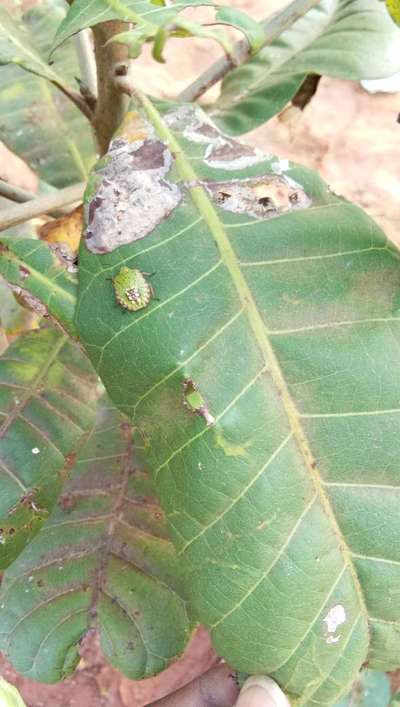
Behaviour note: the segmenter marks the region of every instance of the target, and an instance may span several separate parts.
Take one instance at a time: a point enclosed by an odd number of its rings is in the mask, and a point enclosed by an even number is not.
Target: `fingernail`
[[[260,675],[256,675],[247,679],[243,686],[235,707],[290,707],[289,701],[279,686],[270,678]]]

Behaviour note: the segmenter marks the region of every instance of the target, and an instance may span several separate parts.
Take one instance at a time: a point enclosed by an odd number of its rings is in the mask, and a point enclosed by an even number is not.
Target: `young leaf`
[[[186,587],[198,620],[210,628],[217,652],[241,671],[269,673],[302,704],[332,704],[356,677],[369,651],[370,665],[397,666],[400,607],[399,483],[400,397],[399,331],[400,273],[398,253],[366,214],[333,193],[315,172],[262,154],[221,135],[196,106],[161,106],[160,111],[143,96],[141,113],[131,113],[131,123],[113,141],[106,161],[99,164],[86,198],[87,239],[81,243],[77,319],[78,332],[114,403],[133,418],[145,442],[144,453],[158,491],[184,571]],[[112,279],[124,265],[151,274],[155,297],[139,312],[127,312],[115,306]],[[211,424],[187,405],[184,383],[188,380],[204,401]]]
[[[94,415],[93,406],[96,377],[83,354],[61,334],[52,329],[43,329],[26,334],[17,339],[0,358],[0,474],[2,491],[0,506],[0,568],[10,564],[39,529],[57,498],[66,470],[84,435],[92,424]]]
[[[388,707],[390,702],[391,692],[390,681],[388,677],[385,673],[365,669],[362,671],[353,685],[350,693],[338,703],[334,707]]]
[[[373,0],[322,0],[318,5],[295,23],[271,45],[264,48],[254,57],[230,73],[223,82],[220,97],[211,110],[212,117],[226,133],[237,135],[250,131],[276,114],[291,100],[309,73],[353,80],[390,76],[400,70],[400,31],[390,20],[383,4]]]
[[[126,44],[130,47],[130,54],[132,58],[139,55],[145,42],[153,39],[156,45],[152,55],[158,60],[162,61],[162,53],[157,45],[161,37],[165,43],[169,36],[194,36],[211,38],[217,41],[229,56],[232,51],[232,45],[222,28],[209,28],[198,23],[180,17],[179,13],[186,8],[198,6],[218,6],[213,0],[175,0],[167,5],[155,3],[150,0],[125,0],[117,4],[104,0],[96,0],[88,5],[86,0],[75,0],[57,32],[51,52],[70,36],[83,28],[95,25],[100,22],[117,19],[133,23],[135,28],[115,35],[112,40]],[[216,23],[230,24],[243,32],[248,39],[251,51],[255,51],[263,44],[264,34],[262,26],[243,12],[223,7],[216,12]]]
[[[90,126],[87,120],[71,102],[47,80],[22,70],[20,66],[11,64],[2,68],[0,74],[0,119],[2,140],[15,152],[27,161],[32,168],[42,179],[55,186],[62,187],[85,179],[94,158],[94,149]],[[23,14],[21,22],[31,37],[40,61],[46,66],[49,43],[65,13],[61,6],[52,2],[44,1]],[[79,73],[73,45],[69,44],[62,48],[55,59],[54,70],[72,85]]]
[[[154,489],[148,477],[135,466],[133,456],[131,427],[115,409],[104,401],[99,407],[96,426],[78,457],[70,483],[65,487],[57,508],[30,546],[6,572],[1,589],[0,627],[2,648],[18,671],[36,680],[50,682],[62,679],[74,669],[79,658],[79,644],[90,629],[99,630],[103,652],[111,663],[129,677],[140,680],[165,668],[185,647],[191,628],[182,594],[173,547],[168,539],[164,517],[154,498]]]
[[[77,288],[76,267],[73,263],[73,258],[69,250],[60,245],[55,244],[49,247],[46,243],[33,239],[4,237],[0,235],[0,273],[10,285],[14,291],[28,307],[34,310],[41,316],[51,316],[71,337],[76,337],[74,318]]]
[[[132,22],[139,28],[140,26],[159,27],[173,20],[180,11],[187,7],[211,5],[215,6],[214,0],[181,0],[177,2],[169,3],[167,7],[163,4],[157,4],[149,0],[122,0],[116,4],[107,0],[94,0],[89,4],[84,0],[74,0],[65,18],[58,29],[51,49],[51,53],[67,39],[82,29],[94,26],[99,23],[118,19],[128,22]]]

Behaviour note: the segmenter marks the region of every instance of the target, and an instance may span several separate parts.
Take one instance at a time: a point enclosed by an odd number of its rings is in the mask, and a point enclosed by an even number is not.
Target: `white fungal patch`
[[[341,638],[341,634],[335,635],[339,627],[346,622],[347,618],[346,613],[344,608],[342,604],[337,604],[330,609],[322,621],[325,623],[325,639],[327,644],[334,644],[338,642]]]
[[[181,130],[184,138],[189,141],[207,146],[204,153],[204,162],[209,166],[216,169],[235,170],[245,169],[259,162],[265,161],[269,157],[257,149],[240,143],[223,135],[202,110],[195,106],[183,106],[176,111],[168,113],[165,117],[166,124],[173,129]]]
[[[173,158],[166,145],[154,138],[130,142],[120,136],[112,141],[106,157],[106,163],[98,172],[102,179],[96,193],[86,209],[86,246],[92,252],[100,254],[112,251],[119,247],[143,238],[152,232],[161,221],[168,217],[180,202],[182,197],[181,191],[177,184],[164,179],[171,167]]]
[[[272,163],[271,166],[273,170],[275,173],[280,175],[289,170],[290,168],[290,164],[288,159],[278,159],[278,160]]]
[[[225,182],[205,182],[204,185],[219,206],[231,212],[248,215],[257,218],[270,218],[288,211],[306,208],[311,205],[311,200],[302,187],[291,179],[284,176],[267,174],[261,177],[253,179],[234,180]]]
[[[39,454],[40,453],[40,449],[36,447],[34,447],[33,449],[32,447],[31,453],[35,455]]]

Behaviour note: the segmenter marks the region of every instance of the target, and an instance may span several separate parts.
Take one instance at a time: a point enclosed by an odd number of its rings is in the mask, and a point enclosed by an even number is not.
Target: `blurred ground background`
[[[400,162],[399,158],[400,128],[397,118],[400,111],[400,94],[368,94],[359,84],[323,78],[316,96],[301,116],[289,126],[276,118],[247,136],[246,141],[265,150],[302,163],[319,171],[335,191],[363,207],[382,227],[389,237],[400,242]],[[0,664],[1,674],[20,689],[28,707],[142,707],[170,692],[207,668],[216,660],[205,631],[201,629],[193,640],[185,656],[158,677],[141,682],[129,681],[104,662],[95,639],[86,641],[81,662],[74,676],[59,685],[42,685],[21,678],[3,660]],[[149,92],[162,97],[173,97],[218,55],[218,50],[211,42],[173,40],[166,50],[167,65],[155,64],[147,54],[137,62],[138,83]],[[13,158],[0,144],[0,176],[28,189],[35,190],[37,179],[23,163]],[[234,0],[230,3],[259,19],[283,5],[282,0]]]

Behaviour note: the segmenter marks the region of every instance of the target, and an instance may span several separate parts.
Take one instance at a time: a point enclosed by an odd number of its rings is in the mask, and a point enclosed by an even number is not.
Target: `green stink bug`
[[[150,273],[142,273],[140,270],[123,266],[117,275],[111,279],[114,289],[116,299],[119,305],[123,308],[130,311],[136,311],[145,308],[154,296],[154,291],[152,287],[147,281],[144,276]]]

